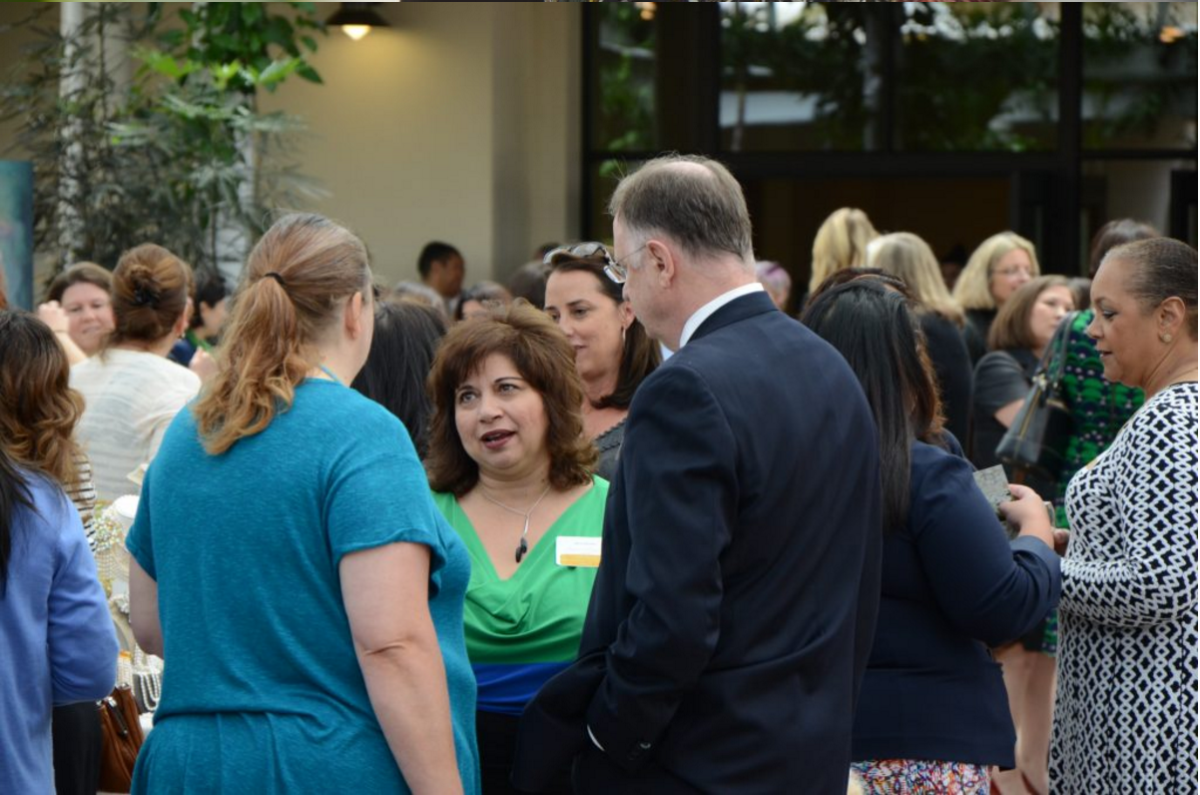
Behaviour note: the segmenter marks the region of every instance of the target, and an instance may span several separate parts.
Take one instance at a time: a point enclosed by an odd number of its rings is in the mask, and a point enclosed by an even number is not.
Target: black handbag
[[[1039,363],[1032,380],[1032,386],[1021,408],[996,449],[997,458],[1012,469],[1014,476],[1019,482],[1028,474],[1050,481],[1057,481],[1066,463],[1066,452],[1073,428],[1072,417],[1062,398],[1061,384],[1065,369],[1071,328],[1078,313],[1073,312],[1062,321]]]

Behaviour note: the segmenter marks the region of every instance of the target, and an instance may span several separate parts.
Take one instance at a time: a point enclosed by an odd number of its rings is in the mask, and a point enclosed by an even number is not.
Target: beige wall
[[[580,7],[569,4],[411,3],[376,7],[393,24],[355,43],[335,29],[323,42],[313,62],[326,82],[322,87],[293,80],[262,102],[263,109],[282,109],[307,118],[314,136],[302,148],[303,171],[321,180],[332,195],[314,207],[354,227],[368,243],[382,282],[416,278],[416,258],[423,243],[438,238],[459,246],[468,264],[467,283],[505,276],[529,258],[537,243],[577,236],[580,91]]]
[[[381,282],[416,279],[416,258],[423,243],[438,238],[460,247],[468,263],[467,283],[506,276],[529,258],[536,244],[578,237],[581,85],[581,7],[567,3],[386,3],[375,9],[392,24],[355,43],[335,28],[322,40],[313,61],[325,81],[318,87],[295,78],[261,101],[262,110],[283,110],[306,119],[311,132],[299,150],[300,171],[318,179],[330,195],[306,207],[335,217],[356,230],[367,241]],[[0,70],[4,71],[19,58],[19,45],[29,34],[3,31],[4,24],[24,17],[32,3],[0,3]],[[0,127],[0,151],[12,140],[12,127]],[[322,14],[336,6],[321,3]]]

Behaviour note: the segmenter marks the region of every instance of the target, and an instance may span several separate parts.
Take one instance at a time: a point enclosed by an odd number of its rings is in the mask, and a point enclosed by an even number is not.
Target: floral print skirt
[[[861,785],[863,795],[988,795],[991,784],[987,766],[941,761],[898,759],[855,761],[851,766],[851,770]]]

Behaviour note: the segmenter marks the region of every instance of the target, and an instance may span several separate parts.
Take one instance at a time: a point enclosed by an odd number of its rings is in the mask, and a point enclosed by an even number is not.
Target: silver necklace
[[[516,563],[520,564],[528,549],[527,536],[529,528],[531,515],[551,489],[551,485],[547,485],[544,491],[527,511],[521,511],[508,506],[500,502],[487,493],[486,489],[480,484],[480,493],[487,500],[498,507],[516,515],[524,517],[524,526],[515,554]]]

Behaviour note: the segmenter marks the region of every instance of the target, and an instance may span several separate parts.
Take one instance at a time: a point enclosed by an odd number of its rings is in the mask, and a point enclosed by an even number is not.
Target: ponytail
[[[370,288],[370,274],[365,246],[355,235],[328,219],[314,214],[291,214],[280,219],[266,233],[250,254],[242,283],[232,301],[233,307],[218,355],[219,371],[192,409],[206,450],[215,456],[228,450],[239,440],[266,430],[276,414],[291,407],[295,389],[319,361],[316,341],[333,321],[346,298]]]

